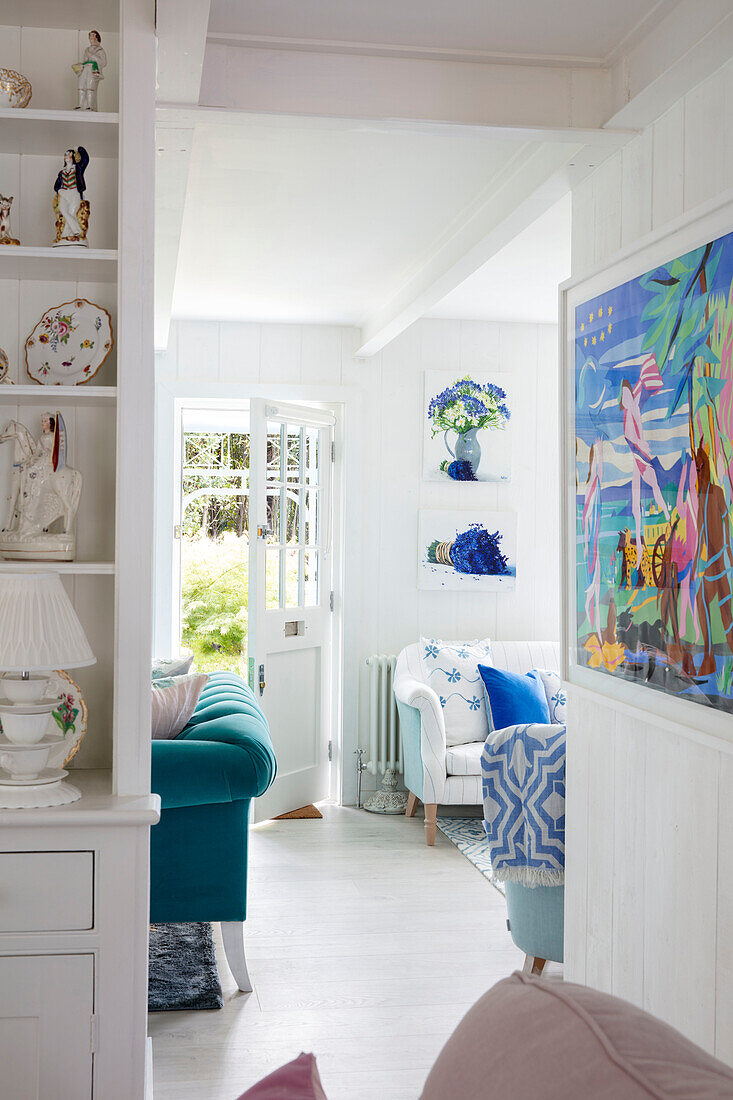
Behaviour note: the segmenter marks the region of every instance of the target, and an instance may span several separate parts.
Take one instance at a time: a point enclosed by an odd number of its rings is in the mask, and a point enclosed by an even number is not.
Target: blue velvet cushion
[[[550,720],[548,704],[544,688],[531,673],[524,675],[513,673],[491,666],[479,665],[478,669],[484,686],[489,729],[492,731],[519,724],[534,723],[549,724]]]

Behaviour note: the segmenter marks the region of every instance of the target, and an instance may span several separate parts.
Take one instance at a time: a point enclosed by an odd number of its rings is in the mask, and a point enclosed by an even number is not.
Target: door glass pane
[[[287,481],[300,481],[301,430],[298,426],[288,425],[286,437],[287,453]]]
[[[286,523],[284,537],[284,541],[289,545],[297,545],[299,538],[299,524],[300,518],[299,495],[297,490],[289,489],[285,491],[286,499]]]
[[[318,560],[319,554],[315,551],[306,551],[304,555],[305,560],[304,565],[304,606],[317,606],[318,602]]]
[[[303,538],[306,545],[313,546],[317,544],[318,540],[318,519],[319,497],[319,490],[315,489],[306,489],[304,492],[304,531]]]
[[[268,422],[267,429],[267,481],[276,481],[280,479],[281,465],[281,425],[272,422]]]
[[[280,492],[275,493],[267,493],[267,517],[268,529],[267,542],[271,544],[280,542]]]
[[[292,607],[298,606],[299,582],[299,564],[301,556],[299,550],[288,550],[284,551],[285,557],[285,607]]]
[[[267,611],[280,608],[280,550],[267,548],[266,553],[266,596],[265,605]]]
[[[307,429],[305,443],[305,480],[309,483],[313,484],[319,482],[319,443],[320,433],[318,429]]]

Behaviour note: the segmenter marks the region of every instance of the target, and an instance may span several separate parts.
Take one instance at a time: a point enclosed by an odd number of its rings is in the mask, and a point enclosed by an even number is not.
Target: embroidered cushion
[[[479,662],[490,665],[492,658],[489,638],[459,643],[421,636],[420,643],[421,660],[425,682],[438,694],[443,711],[446,734],[446,744],[450,746],[485,740],[489,730],[481,678],[478,671]]]
[[[314,1054],[301,1053],[296,1059],[274,1071],[240,1096],[238,1100],[327,1100],[320,1079]]]
[[[566,697],[561,678],[557,672],[543,669],[533,669],[528,675],[538,680],[543,687],[547,700],[550,716],[549,721],[553,724],[566,724],[567,718],[567,708]]]
[[[499,730],[513,725],[533,723],[550,724],[548,703],[542,683],[530,673],[522,675],[480,664],[478,668],[485,690],[487,715],[489,731]]]
[[[193,661],[193,654],[189,654],[175,657],[153,659],[151,667],[151,680],[154,681],[162,677],[166,677],[184,675],[190,672]]]

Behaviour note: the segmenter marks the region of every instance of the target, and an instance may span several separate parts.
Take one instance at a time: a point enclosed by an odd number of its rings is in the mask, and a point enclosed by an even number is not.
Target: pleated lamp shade
[[[0,574],[0,671],[9,672],[37,671],[42,672],[88,666],[96,661],[75,611],[64,589],[59,575],[55,573],[32,573],[28,574]]]

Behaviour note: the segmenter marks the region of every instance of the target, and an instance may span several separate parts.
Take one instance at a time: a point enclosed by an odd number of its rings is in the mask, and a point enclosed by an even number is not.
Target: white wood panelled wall
[[[573,691],[568,750],[567,882],[566,891],[566,977],[626,997],[679,1028],[692,1039],[733,1065],[733,812],[729,793],[733,787],[733,756],[728,745],[703,742],[655,721],[653,712],[623,708],[594,693]],[[731,62],[676,104],[580,186],[573,196],[573,275],[579,275],[617,250],[733,186],[733,66]]]
[[[372,360],[353,359],[360,340],[358,329],[326,326],[179,321],[172,324],[168,353],[158,359],[158,381],[193,396],[199,386],[212,396],[211,383],[218,383],[223,397],[237,385],[293,385],[299,398],[341,393],[349,417],[361,415],[358,433],[347,421],[345,446],[356,448],[360,439],[358,494],[349,493],[345,502],[346,585],[358,586],[359,643],[345,650],[345,677],[361,677],[359,725],[363,741],[367,727],[367,699],[363,660],[370,652],[396,652],[423,633],[450,638],[557,639],[559,635],[559,538],[557,456],[557,327],[425,319],[415,324]],[[444,369],[458,376],[483,368],[510,373],[515,379],[514,433],[511,482],[502,486],[433,484],[422,481],[422,417],[424,370]],[[483,595],[417,591],[417,529],[419,508],[453,508],[468,510],[474,507],[514,511],[518,518],[517,591]],[[171,621],[164,603],[170,594],[158,538],[156,612]],[[168,483],[158,481],[156,511],[161,523],[171,491]],[[158,453],[163,458],[165,428],[158,416]],[[353,746],[344,742],[344,761],[351,768]],[[168,477],[163,462],[156,462],[159,479]],[[359,571],[350,568],[355,553],[361,554]]]

